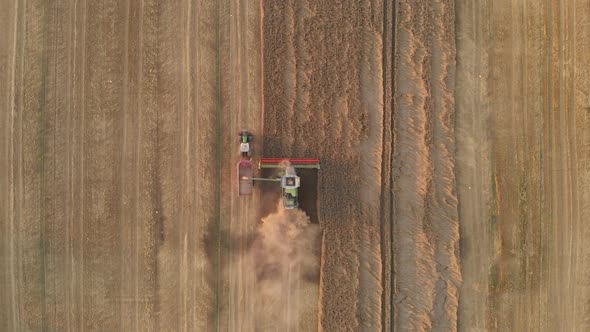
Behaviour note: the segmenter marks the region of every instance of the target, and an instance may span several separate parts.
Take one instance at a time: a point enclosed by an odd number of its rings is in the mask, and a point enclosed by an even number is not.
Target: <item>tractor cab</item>
[[[252,140],[252,134],[247,131],[249,130],[244,129],[239,133],[240,145],[240,153],[243,158],[247,157],[251,157],[251,150],[250,143]]]
[[[298,200],[298,187],[300,187],[300,177],[296,175],[295,168],[291,166],[286,166],[284,175],[281,178],[281,185],[283,192],[283,204],[286,209],[291,209],[299,207]]]
[[[284,189],[297,189],[300,185],[300,177],[296,175],[295,168],[291,166],[287,166],[285,170],[284,174],[281,178],[281,187]]]

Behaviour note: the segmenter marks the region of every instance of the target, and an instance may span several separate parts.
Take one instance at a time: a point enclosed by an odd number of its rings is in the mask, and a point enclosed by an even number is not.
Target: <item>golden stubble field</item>
[[[242,331],[453,330],[584,330],[590,328],[588,314],[590,258],[584,221],[589,219],[590,93],[590,1],[450,1],[238,1],[3,1],[0,9],[0,330],[133,330]],[[236,191],[237,131],[248,127],[254,134],[254,157],[319,157],[323,164],[316,180],[305,176],[302,191],[309,214],[280,210],[273,187],[260,186],[252,197],[239,198]]]

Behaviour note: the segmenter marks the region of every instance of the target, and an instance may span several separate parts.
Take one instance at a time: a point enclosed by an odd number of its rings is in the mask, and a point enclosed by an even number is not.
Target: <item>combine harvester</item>
[[[253,171],[250,144],[252,136],[247,130],[243,130],[240,134],[240,147],[241,159],[238,165],[238,191],[239,195],[248,195],[252,194],[254,181],[265,181],[280,182],[282,190],[283,202],[283,206],[287,209],[299,208],[298,197],[298,189],[300,186],[300,178],[296,172],[296,168],[315,169],[320,169],[319,159],[289,158],[260,158],[258,169],[276,168],[280,170],[279,177],[275,178],[259,178],[253,177]]]

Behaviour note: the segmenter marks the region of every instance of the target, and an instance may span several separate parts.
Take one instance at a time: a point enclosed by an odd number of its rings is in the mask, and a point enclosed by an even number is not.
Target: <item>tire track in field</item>
[[[82,50],[81,54],[80,69],[80,84],[76,84],[80,87],[80,102],[79,106],[81,110],[80,122],[80,137],[79,135],[80,147],[78,165],[80,165],[79,181],[80,185],[79,194],[80,205],[78,217],[80,221],[80,231],[78,235],[80,252],[78,259],[80,264],[79,283],[79,301],[80,308],[79,319],[80,331],[84,332],[85,328],[84,318],[85,316],[85,307],[84,303],[85,293],[84,277],[85,271],[85,264],[84,259],[85,255],[84,244],[83,240],[85,235],[84,228],[85,194],[85,182],[86,182],[84,157],[86,148],[84,138],[86,134],[86,127],[85,123],[86,115],[86,68],[87,64],[86,51],[87,45],[86,41],[87,35],[87,5],[86,0],[83,0],[82,12],[83,12],[82,20],[80,49]]]
[[[235,102],[235,80],[232,74],[236,70],[231,42],[235,39],[232,8],[233,2],[218,1],[217,13],[218,17],[218,78],[219,82],[218,109],[218,139],[220,158],[219,162],[220,190],[219,194],[220,206],[219,224],[220,244],[219,248],[220,260],[219,268],[220,274],[219,331],[233,330],[236,325],[235,291],[236,275],[233,251],[235,244],[231,237],[234,228],[234,212],[232,206],[234,188],[233,175],[236,165],[231,165],[235,155],[235,136],[232,117],[237,113]]]
[[[574,99],[571,117],[574,133],[572,143],[574,143],[572,150],[575,159],[572,163],[576,178],[572,179],[576,192],[574,211],[578,223],[585,220],[589,220],[590,184],[590,170],[587,166],[590,162],[590,79],[590,57],[587,56],[590,52],[590,6],[586,0],[568,1],[572,12],[573,28],[571,42],[573,62],[572,67],[573,72],[572,83]],[[574,313],[575,327],[581,330],[590,330],[590,318],[588,314],[588,300],[590,296],[590,275],[589,271],[590,251],[587,244],[590,237],[588,227],[578,225],[576,237],[577,249],[576,247],[577,270],[575,284],[576,301],[574,305]]]
[[[40,195],[42,209],[40,219],[41,236],[43,263],[43,308],[42,329],[46,330],[52,319],[49,313],[51,309],[50,301],[54,295],[56,287],[55,283],[57,278],[52,274],[52,265],[55,265],[56,252],[55,247],[64,243],[55,238],[56,218],[56,199],[47,198],[49,191],[55,196],[59,196],[59,189],[56,183],[56,158],[58,153],[55,145],[57,126],[57,92],[58,88],[56,83],[57,65],[52,65],[51,60],[57,63],[57,59],[52,59],[57,49],[58,24],[57,11],[60,3],[56,1],[55,8],[48,4],[45,9],[44,28],[45,50],[44,58],[45,68],[43,69],[44,83],[42,90],[43,97],[42,118],[42,152],[41,156],[42,172],[42,189]]]
[[[228,67],[220,73],[221,84],[227,83],[224,97],[227,101],[226,108],[222,112],[226,113],[225,118],[222,122],[225,127],[221,134],[226,133],[224,142],[227,148],[222,161],[226,166],[227,171],[221,174],[228,179],[230,187],[225,196],[228,212],[227,224],[229,240],[228,247],[229,251],[227,255],[228,261],[227,269],[228,273],[228,297],[227,301],[228,319],[227,330],[234,331],[240,328],[239,288],[238,284],[240,280],[240,269],[235,252],[239,255],[240,243],[232,240],[233,235],[239,236],[238,227],[242,220],[238,219],[237,207],[234,203],[233,197],[235,190],[235,174],[231,165],[236,158],[232,143],[236,125],[236,117],[241,110],[241,104],[235,99],[239,96],[240,84],[240,75],[239,56],[233,44],[237,43],[239,12],[236,7],[238,1],[230,1],[221,5],[220,10],[220,17],[225,27],[221,34],[222,42],[220,48],[222,67]]]
[[[515,62],[516,67],[513,71],[518,72],[519,76],[515,90],[515,96],[522,95],[522,100],[516,104],[522,111],[514,111],[517,116],[516,130],[515,134],[519,140],[518,147],[521,155],[519,172],[522,179],[519,184],[519,205],[518,213],[520,221],[519,247],[520,253],[519,257],[521,269],[520,276],[528,292],[522,295],[519,302],[519,316],[527,318],[522,320],[526,329],[533,329],[538,321],[536,305],[539,306],[539,298],[536,292],[538,279],[535,274],[538,270],[538,257],[535,253],[538,249],[539,243],[536,235],[538,231],[537,202],[538,193],[534,181],[539,171],[535,162],[536,148],[540,145],[536,139],[535,111],[540,103],[534,89],[540,87],[531,73],[533,69],[538,67],[536,45],[535,34],[531,35],[528,30],[533,30],[532,25],[536,23],[534,19],[536,7],[524,2],[513,2],[513,10],[515,18],[515,26],[514,30],[518,37],[513,40],[518,44],[520,57]]]
[[[578,293],[576,280],[578,275],[583,273],[583,269],[578,270],[578,264],[579,254],[578,249],[581,245],[576,239],[577,235],[580,231],[579,205],[578,190],[578,165],[577,156],[578,152],[576,138],[576,121],[575,117],[576,107],[576,66],[576,5],[574,0],[570,0],[565,3],[566,15],[564,19],[565,31],[564,41],[565,55],[565,66],[564,71],[566,75],[564,79],[567,92],[567,110],[566,114],[567,136],[567,147],[568,157],[565,161],[569,179],[567,188],[570,200],[567,207],[569,218],[571,218],[572,225],[567,243],[569,242],[571,272],[570,273],[571,294],[569,308],[566,308],[567,313],[571,315],[572,329],[582,328],[581,324],[578,324],[577,303]]]
[[[555,193],[557,210],[557,217],[554,221],[555,234],[559,234],[556,240],[561,243],[560,253],[555,257],[571,257],[568,246],[568,235],[572,230],[572,220],[568,208],[570,204],[571,186],[569,182],[569,175],[571,171],[568,167],[569,153],[567,143],[567,126],[566,113],[569,108],[567,97],[567,79],[568,73],[565,62],[568,51],[565,43],[566,33],[565,14],[566,8],[564,2],[557,2],[557,12],[552,12],[555,16],[557,28],[557,65],[555,69],[557,85],[556,89],[558,108],[553,110],[557,110],[556,125],[553,132],[555,145],[554,151],[557,156],[555,167],[551,169],[554,177],[554,172],[559,172],[559,176],[555,179],[558,189]],[[555,326],[555,328],[563,328],[567,330],[572,330],[571,320],[568,314],[571,309],[567,305],[572,296],[571,273],[571,261],[558,259],[559,264],[563,267],[557,270],[557,274],[565,274],[552,281],[555,287],[561,283],[565,289],[564,295],[556,294],[556,302],[559,314],[564,321],[561,326]]]
[[[559,4],[558,16],[559,34],[558,38],[559,42],[559,114],[558,118],[559,126],[556,137],[559,141],[557,148],[559,154],[560,166],[555,170],[560,171],[561,177],[558,181],[560,186],[560,215],[556,221],[564,233],[561,237],[563,253],[560,253],[558,257],[571,257],[563,261],[564,267],[559,271],[566,274],[552,282],[558,285],[565,283],[566,287],[565,296],[560,292],[556,295],[564,298],[560,313],[563,320],[567,321],[566,329],[575,329],[575,311],[576,287],[575,283],[576,267],[576,248],[577,244],[574,240],[578,221],[576,217],[576,176],[575,123],[571,122],[574,115],[574,64],[574,39],[571,35],[575,33],[573,28],[574,20],[572,16],[572,1]],[[569,227],[562,229],[563,221],[566,221]]]
[[[75,170],[73,165],[74,139],[75,124],[73,120],[73,110],[74,98],[73,89],[75,54],[75,39],[74,34],[76,27],[76,19],[75,4],[73,1],[70,5],[70,10],[67,23],[70,27],[68,36],[67,71],[66,92],[67,90],[66,105],[67,115],[66,120],[67,134],[66,159],[65,174],[66,178],[65,183],[66,187],[65,192],[65,211],[66,233],[65,263],[64,272],[66,288],[66,306],[65,310],[66,330],[71,332],[72,328],[72,314],[73,310],[76,306],[74,300],[74,279],[72,274],[73,238],[72,234],[74,229],[73,210],[73,174]]]
[[[64,295],[65,299],[64,312],[65,328],[68,332],[72,330],[71,316],[72,308],[76,307],[73,300],[73,279],[69,272],[71,271],[72,241],[71,233],[73,228],[72,208],[73,202],[72,196],[73,192],[72,188],[73,184],[72,176],[73,168],[72,160],[73,148],[73,133],[75,128],[72,120],[73,88],[73,71],[75,40],[74,41],[75,21],[75,5],[73,1],[69,1],[67,7],[67,15],[64,19],[65,23],[68,28],[64,38],[67,44],[67,52],[65,64],[66,75],[64,108],[66,113],[65,124],[66,130],[64,134],[66,142],[64,164],[64,210],[65,236],[64,264],[62,274],[64,281]]]
[[[69,114],[68,110],[69,96],[68,88],[69,84],[70,41],[69,37],[71,29],[69,22],[71,11],[71,3],[61,1],[54,3],[46,9],[47,20],[46,89],[46,100],[44,133],[45,139],[45,156],[46,162],[43,200],[45,209],[43,214],[45,233],[46,272],[45,276],[46,294],[45,298],[46,308],[46,328],[63,330],[67,328],[67,313],[69,309],[66,267],[67,261],[66,251],[69,245],[67,217],[68,210],[67,199],[67,166],[69,145]]]
[[[255,142],[253,154],[256,159],[262,157],[263,145],[263,93],[262,87],[263,77],[262,63],[263,59],[262,46],[262,2],[249,2],[246,6],[243,2],[243,14],[244,26],[242,30],[243,38],[242,50],[245,58],[243,69],[246,76],[244,83],[246,87],[244,99],[247,112],[243,116],[242,122],[258,132],[258,138]],[[256,285],[255,262],[249,253],[244,257],[245,263],[244,269],[245,275],[247,328],[253,331],[257,330],[256,312],[258,308],[256,299],[257,295]],[[248,220],[245,224],[245,229],[242,237],[244,252],[250,253],[251,243],[251,236],[255,231],[261,218],[260,207],[263,202],[262,193],[259,189],[254,194],[251,201],[247,206],[246,213]]]
[[[544,95],[542,107],[542,130],[540,134],[542,148],[540,151],[540,161],[539,166],[541,174],[540,186],[541,194],[541,201],[543,205],[539,209],[540,219],[539,242],[541,245],[539,259],[539,296],[538,323],[539,327],[546,326],[546,317],[542,316],[547,312],[548,288],[546,280],[549,274],[548,270],[552,264],[549,260],[547,247],[545,244],[548,238],[550,221],[553,209],[551,202],[552,183],[548,177],[550,170],[551,155],[548,150],[551,141],[547,134],[548,126],[549,128],[548,112],[553,106],[551,100],[551,80],[552,80],[550,68],[552,34],[545,32],[550,29],[548,25],[550,6],[546,5],[550,2],[543,2],[543,27],[545,40],[543,47],[547,51],[543,53],[543,75],[546,77],[544,81],[542,90]]]
[[[553,134],[557,143],[555,149],[559,159],[559,164],[552,171],[559,171],[560,175],[556,180],[559,190],[558,195],[559,199],[557,203],[559,214],[554,221],[557,233],[561,230],[559,240],[562,252],[555,256],[564,267],[557,272],[563,275],[552,281],[556,288],[560,284],[565,286],[565,292],[557,291],[555,295],[561,297],[558,301],[560,316],[565,323],[558,328],[564,328],[568,330],[573,330],[571,315],[573,308],[569,307],[570,302],[574,295],[574,285],[572,285],[572,252],[571,239],[574,221],[571,214],[571,199],[572,192],[571,175],[572,171],[569,164],[571,151],[568,143],[569,133],[568,114],[571,109],[569,102],[570,87],[568,77],[570,73],[566,60],[569,56],[570,50],[566,41],[568,36],[566,11],[568,13],[567,3],[559,2],[556,18],[558,34],[557,39],[558,43],[558,61],[556,73],[558,74],[558,101],[559,105],[556,130]],[[570,257],[570,260],[562,260],[558,257]]]
[[[137,142],[137,129],[133,128],[133,118],[128,110],[134,109],[136,113],[140,110],[132,106],[134,93],[131,91],[137,88],[133,84],[136,77],[130,72],[134,65],[141,65],[141,61],[130,61],[130,38],[132,26],[130,22],[132,15],[131,1],[127,1],[125,10],[123,69],[123,110],[120,120],[122,124],[121,143],[120,187],[121,197],[119,202],[120,222],[121,258],[120,262],[122,275],[134,280],[133,285],[123,278],[120,290],[120,299],[122,303],[120,315],[120,325],[122,329],[131,330],[137,330],[137,317],[135,312],[129,309],[129,304],[132,296],[135,296],[135,277],[137,273],[133,260],[135,256],[135,239],[136,233],[133,226],[127,225],[127,223],[137,223],[137,211],[136,192],[131,188],[136,188],[137,160],[135,156],[138,147],[134,144],[129,148],[129,142]],[[138,54],[142,51],[133,50]],[[132,194],[126,194],[130,190]]]
[[[543,110],[546,106],[543,88],[544,80],[546,80],[545,55],[547,48],[545,44],[545,25],[544,7],[543,3],[527,2],[522,4],[523,50],[526,54],[524,58],[523,96],[525,97],[523,115],[525,130],[523,130],[524,140],[524,168],[523,172],[527,177],[525,190],[521,190],[524,195],[519,215],[528,217],[526,228],[525,246],[522,260],[525,267],[526,281],[530,291],[522,306],[528,311],[527,322],[529,329],[540,329],[541,308],[542,304],[541,285],[543,274],[543,249],[545,245],[542,241],[544,216],[543,211],[544,200],[542,175],[543,169]]]
[[[186,73],[189,65],[188,29],[187,26],[190,23],[187,17],[191,13],[184,8],[184,4],[179,6],[179,11],[171,13],[178,16],[182,39],[181,54],[180,58],[182,70],[178,78],[180,82],[179,91],[180,96],[179,101],[181,112],[181,156],[179,169],[181,170],[180,181],[180,191],[182,203],[178,238],[180,249],[178,253],[179,269],[178,299],[179,327],[179,331],[188,331],[189,318],[188,299],[190,290],[188,286],[189,279],[188,270],[188,226],[190,222],[190,213],[187,202],[191,202],[191,181],[192,175],[190,174],[191,152],[190,154],[191,144],[190,140],[191,134],[191,117],[190,110],[188,106],[190,96],[188,90],[190,86],[190,76]]]
[[[393,111],[393,92],[395,88],[394,81],[395,74],[394,67],[394,54],[396,45],[395,24],[395,2],[390,3],[383,1],[382,40],[382,57],[383,121],[382,126],[383,130],[381,142],[382,146],[381,176],[382,182],[381,186],[380,217],[381,255],[382,269],[381,282],[382,286],[381,305],[381,328],[385,331],[392,331],[395,324],[395,299],[394,295],[395,279],[395,271],[393,247],[393,238],[395,223],[395,217],[393,213],[393,197],[392,158],[394,152],[393,137],[394,122],[392,117]]]
[[[556,139],[560,139],[556,133],[559,129],[559,115],[561,114],[560,89],[559,69],[561,64],[560,57],[559,8],[553,8],[560,3],[549,0],[546,3],[546,14],[547,46],[548,50],[545,65],[547,69],[546,98],[546,108],[544,137],[546,141],[544,154],[547,158],[544,168],[545,193],[548,200],[548,217],[546,221],[546,231],[543,235],[543,241],[546,245],[547,250],[545,254],[546,263],[544,272],[546,276],[544,284],[541,288],[545,297],[541,302],[545,305],[541,309],[540,326],[552,330],[559,327],[557,322],[551,320],[549,314],[552,311],[559,314],[562,307],[562,297],[555,297],[553,280],[557,280],[560,272],[563,268],[563,260],[556,260],[556,255],[559,248],[560,236],[556,219],[561,219],[560,203],[561,197],[559,190],[558,174],[554,174],[560,167]],[[567,219],[562,221],[566,223]]]
[[[228,326],[221,322],[221,314],[224,302],[222,302],[223,275],[221,266],[222,260],[221,250],[222,240],[221,236],[222,208],[222,159],[222,123],[221,112],[222,108],[221,104],[222,94],[221,67],[221,11],[220,0],[216,0],[216,5],[216,52],[215,61],[216,85],[215,89],[216,94],[215,98],[216,130],[216,193],[216,204],[215,255],[215,276],[216,280],[215,289],[216,296],[215,301],[215,331],[219,331],[222,326]]]
[[[551,19],[551,0],[545,2],[545,28],[547,32],[545,45],[547,49],[544,66],[546,70],[547,79],[544,85],[545,98],[543,124],[543,163],[541,167],[543,174],[543,199],[546,204],[543,212],[546,216],[541,222],[541,226],[540,243],[546,243],[551,237],[551,221],[554,211],[553,197],[554,185],[551,177],[552,163],[553,163],[551,128],[551,109],[554,107],[552,97],[553,92],[552,85],[553,79],[551,67],[552,67],[553,39],[553,25]],[[541,257],[540,270],[541,275],[539,289],[540,289],[539,326],[547,326],[547,306],[549,302],[550,285],[547,281],[551,279],[551,267],[553,263],[548,249],[543,249],[546,250]]]
[[[39,234],[41,263],[40,283],[41,292],[40,296],[41,308],[41,328],[44,332],[47,327],[47,265],[48,265],[46,251],[47,251],[46,228],[46,206],[45,202],[46,186],[46,170],[48,167],[46,161],[46,152],[47,115],[47,94],[48,54],[49,42],[48,40],[49,4],[45,4],[41,15],[42,43],[43,46],[40,57],[41,67],[41,82],[39,102],[40,124],[38,131],[40,151],[39,152],[39,194]],[[54,254],[51,250],[49,254]]]
[[[4,309],[0,311],[1,327],[5,329],[13,329],[16,322],[14,306],[16,298],[14,292],[14,278],[13,271],[14,267],[12,221],[13,184],[12,169],[13,159],[11,155],[14,128],[12,123],[15,99],[14,95],[16,52],[16,41],[18,2],[14,2],[11,9],[6,8],[1,14],[0,20],[3,30],[7,32],[0,39],[1,47],[0,54],[0,67],[6,74],[3,78],[3,88],[0,92],[0,100],[6,111],[0,123],[0,132],[3,136],[0,148],[0,167],[1,171],[0,180],[0,186],[7,189],[0,193],[0,208],[2,212],[0,223],[2,260],[8,265],[3,268],[1,281],[4,286],[0,292],[0,306]]]
[[[6,92],[6,117],[2,121],[2,131],[5,135],[2,146],[3,150],[1,159],[2,167],[2,187],[8,189],[2,191],[0,205],[3,212],[2,233],[3,259],[9,265],[3,268],[4,273],[3,284],[2,299],[3,309],[1,313],[3,320],[2,326],[8,330],[18,330],[18,303],[16,282],[15,261],[16,256],[14,252],[15,247],[14,238],[16,234],[14,230],[15,226],[14,216],[15,186],[14,166],[15,162],[14,155],[15,125],[14,121],[16,108],[16,82],[17,57],[18,49],[17,45],[19,26],[19,2],[15,1],[11,11],[3,11],[8,19],[2,21],[12,25],[6,29],[6,35],[13,39],[5,38],[7,45],[2,44],[3,50],[6,50],[5,56],[0,61],[5,60],[5,63],[0,63],[7,73],[5,84],[6,90],[1,92],[3,97]]]
[[[24,0],[18,14],[17,22],[21,22],[20,29],[17,28],[16,35],[17,41],[14,41],[19,49],[16,57],[20,60],[17,68],[18,74],[18,79],[15,75],[15,101],[14,109],[16,114],[13,126],[18,122],[17,129],[12,133],[15,138],[12,146],[14,166],[12,176],[14,180],[14,204],[13,208],[14,214],[12,220],[12,229],[13,239],[16,235],[16,240],[13,241],[11,246],[17,252],[12,254],[16,261],[12,266],[19,265],[13,272],[14,304],[17,308],[15,310],[14,327],[19,330],[21,329],[21,318],[22,308],[20,287],[20,283],[22,272],[21,267],[21,252],[19,244],[21,238],[19,225],[22,220],[23,182],[22,170],[23,166],[22,153],[23,137],[22,133],[23,127],[23,117],[21,112],[24,102],[24,67],[25,59],[24,55],[26,35],[25,26],[26,22],[25,15],[26,0]],[[20,34],[21,38],[17,38]]]
[[[245,77],[244,66],[248,65],[242,60],[242,36],[241,36],[244,13],[240,5],[241,1],[235,0],[230,6],[229,12],[232,19],[233,27],[230,36],[230,55],[233,68],[232,73],[234,75],[234,83],[232,87],[234,94],[232,95],[234,115],[231,120],[230,132],[233,133],[240,131],[240,126],[243,120],[240,114],[247,112],[247,105],[243,104],[244,95],[247,91],[247,86],[244,90],[244,75]],[[237,204],[231,204],[235,214],[232,217],[232,231],[229,233],[237,233],[238,239],[236,246],[238,251],[234,283],[235,289],[233,307],[235,311],[234,331],[244,327],[247,317],[245,307],[244,288],[243,254],[244,250],[243,245],[243,234],[244,225],[250,221],[244,215],[244,211],[239,207],[246,203],[242,201]],[[232,184],[237,183],[237,177],[236,172],[232,172]],[[235,165],[234,160],[236,159],[232,158],[231,164]],[[232,185],[232,193],[235,189],[235,185]],[[235,193],[231,195],[235,198]],[[231,149],[232,152],[236,150]]]

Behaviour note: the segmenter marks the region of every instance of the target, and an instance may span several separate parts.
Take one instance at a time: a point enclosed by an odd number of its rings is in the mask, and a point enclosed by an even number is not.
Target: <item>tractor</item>
[[[251,157],[252,154],[251,149],[250,143],[252,140],[252,134],[248,132],[248,129],[244,129],[239,133],[240,147],[241,158]]]

